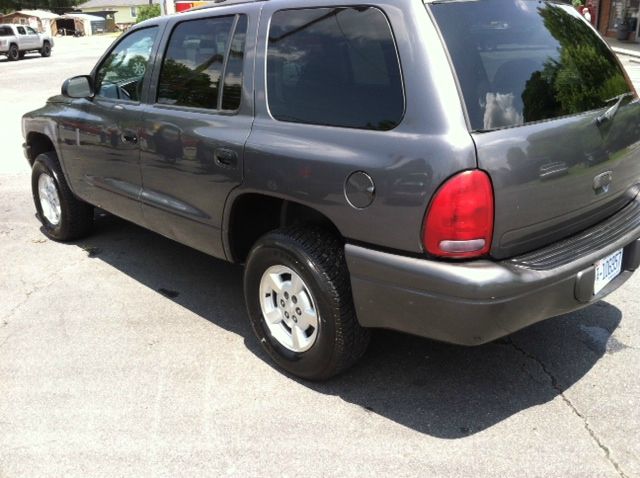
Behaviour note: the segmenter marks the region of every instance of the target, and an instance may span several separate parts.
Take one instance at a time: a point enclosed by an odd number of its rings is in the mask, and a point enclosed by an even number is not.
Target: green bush
[[[138,23],[148,19],[160,16],[161,12],[160,5],[156,4],[151,5],[147,5],[139,7],[138,14],[136,19],[136,23]]]

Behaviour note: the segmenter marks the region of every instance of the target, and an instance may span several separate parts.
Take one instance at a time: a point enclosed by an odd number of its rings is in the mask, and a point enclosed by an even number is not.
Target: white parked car
[[[54,42],[50,35],[39,33],[31,27],[25,25],[7,24],[0,24],[0,54],[6,56],[10,61],[15,61],[23,58],[26,53],[31,52],[38,52],[44,57],[50,57]]]

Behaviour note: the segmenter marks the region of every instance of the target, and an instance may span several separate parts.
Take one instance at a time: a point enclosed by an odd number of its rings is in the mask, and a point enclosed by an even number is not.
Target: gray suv
[[[483,344],[541,320],[593,304],[624,283],[640,263],[640,102],[621,65],[594,29],[569,5],[529,0],[448,1],[382,0],[356,4],[343,0],[275,0],[248,2],[229,0],[208,8],[143,22],[119,38],[88,75],[71,78],[45,106],[24,116],[25,153],[31,165],[34,202],[45,234],[54,240],[71,241],[90,233],[95,206],[216,257],[245,264],[244,286],[248,315],[258,339],[275,362],[290,373],[308,379],[326,379],[353,364],[366,350],[371,328],[389,328],[456,344]]]

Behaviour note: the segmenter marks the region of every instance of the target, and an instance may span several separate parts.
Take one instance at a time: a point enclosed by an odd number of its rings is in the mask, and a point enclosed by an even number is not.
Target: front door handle
[[[229,168],[233,168],[237,167],[238,161],[238,157],[236,152],[232,150],[224,148],[219,148],[214,151],[214,160],[216,164],[222,167]]]

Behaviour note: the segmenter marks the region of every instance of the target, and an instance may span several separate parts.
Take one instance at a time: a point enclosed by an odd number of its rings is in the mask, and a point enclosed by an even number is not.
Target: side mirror
[[[65,97],[74,98],[93,98],[94,93],[92,85],[91,76],[78,76],[65,80],[60,91]]]

